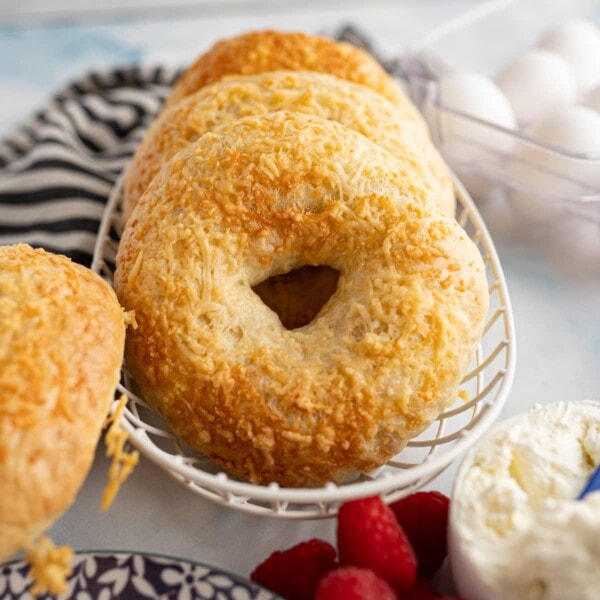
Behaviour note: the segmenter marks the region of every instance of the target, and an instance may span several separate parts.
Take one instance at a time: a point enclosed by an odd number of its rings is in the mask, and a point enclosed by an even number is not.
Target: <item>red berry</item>
[[[447,528],[449,505],[449,498],[440,492],[432,491],[425,491],[412,494],[391,504],[390,507],[411,543],[417,558],[420,574],[429,579],[437,572],[447,555]]]
[[[317,589],[315,600],[396,600],[395,593],[386,581],[369,569],[357,567],[342,567],[327,574],[321,581]]]
[[[408,540],[390,508],[378,497],[350,501],[341,505],[338,515],[337,541],[341,566],[353,565],[371,569],[398,591],[408,590],[415,584],[417,572],[417,565],[414,553]]]
[[[318,583],[326,573],[337,567],[336,552],[332,545],[320,539],[311,539],[283,551],[276,551],[254,569],[250,576],[251,580],[267,588],[289,600],[313,600]]]
[[[429,581],[420,576],[419,576],[413,588],[400,596],[400,600],[431,600],[443,597],[432,585]]]

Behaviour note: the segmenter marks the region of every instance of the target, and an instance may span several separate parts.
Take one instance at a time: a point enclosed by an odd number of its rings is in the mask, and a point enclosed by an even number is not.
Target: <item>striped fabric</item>
[[[155,117],[168,91],[179,74],[175,69],[132,67],[101,73],[91,73],[66,87],[23,126],[0,143],[0,245],[23,242],[71,257],[74,261],[90,266],[96,235],[105,205],[115,181],[127,163],[150,121]]]

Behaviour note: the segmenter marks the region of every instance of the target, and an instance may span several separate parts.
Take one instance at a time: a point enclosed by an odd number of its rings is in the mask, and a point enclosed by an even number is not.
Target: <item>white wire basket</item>
[[[254,485],[231,476],[207,457],[190,448],[173,434],[163,420],[139,395],[125,364],[119,391],[128,397],[121,424],[128,433],[130,442],[144,455],[164,469],[189,490],[212,501],[248,513],[286,519],[311,519],[335,516],[341,503],[345,501],[377,494],[387,502],[392,502],[419,489],[439,474],[484,434],[496,419],[503,407],[512,384],[516,358],[514,323],[510,301],[503,273],[495,248],[485,225],[473,202],[459,181],[455,180],[457,200],[457,219],[478,247],[485,263],[490,295],[490,308],[482,339],[470,369],[462,383],[459,399],[424,432],[410,441],[404,450],[374,472],[359,473],[341,485],[329,483],[319,488],[284,488],[275,483],[268,485]],[[122,185],[121,179],[115,186],[104,213],[95,247],[92,269],[112,283],[116,253],[122,229],[121,213]]]

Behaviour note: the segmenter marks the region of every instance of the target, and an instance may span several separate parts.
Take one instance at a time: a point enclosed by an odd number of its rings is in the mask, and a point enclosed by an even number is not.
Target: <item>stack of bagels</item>
[[[164,417],[175,434],[234,475],[259,484],[311,486],[343,482],[359,471],[371,471],[402,450],[409,440],[427,428],[454,400],[482,333],[488,302],[485,268],[478,249],[454,219],[454,195],[449,173],[431,142],[424,121],[399,87],[367,53],[350,45],[310,35],[264,31],[221,41],[200,57],[182,76],[138,149],[125,177],[123,215],[126,225],[118,251],[115,288],[122,306],[135,312],[137,327],[126,334],[126,362],[145,399]]]

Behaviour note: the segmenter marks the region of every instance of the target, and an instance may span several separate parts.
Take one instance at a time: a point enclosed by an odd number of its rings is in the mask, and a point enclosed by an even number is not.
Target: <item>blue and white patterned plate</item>
[[[60,599],[93,600],[136,600],[140,599],[169,600],[275,600],[279,597],[247,580],[203,564],[152,554],[100,552],[76,553],[73,560],[73,570],[68,582],[68,592]],[[0,565],[0,599],[5,600],[15,600],[34,599],[28,591],[33,582],[28,575],[29,566],[22,562],[13,562],[5,565]],[[52,597],[43,594],[38,599]]]

